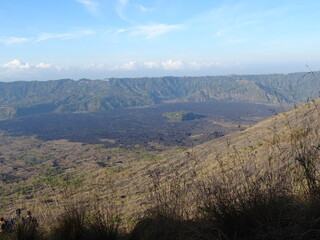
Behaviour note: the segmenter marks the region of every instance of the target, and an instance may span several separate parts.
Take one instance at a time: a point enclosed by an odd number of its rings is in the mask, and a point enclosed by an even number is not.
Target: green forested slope
[[[5,118],[15,116],[20,116],[53,111],[62,112],[96,111],[108,109],[150,105],[160,103],[166,101],[211,101],[215,100],[234,101],[261,103],[277,103],[277,95],[283,103],[300,103],[319,96],[320,85],[312,74],[298,73],[291,74],[250,75],[211,76],[205,77],[173,77],[151,78],[132,78],[96,80],[92,81],[87,79],[76,81],[68,79],[47,81],[13,82],[0,82],[0,118]],[[315,75],[320,76],[319,71]]]

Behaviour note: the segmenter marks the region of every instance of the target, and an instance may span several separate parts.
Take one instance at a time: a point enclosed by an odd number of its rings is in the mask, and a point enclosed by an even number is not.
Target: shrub
[[[58,217],[55,224],[52,228],[51,230],[50,237],[52,240],[84,240],[85,238],[86,229],[85,212],[84,208],[68,207],[62,215]]]
[[[52,240],[117,240],[122,238],[122,233],[121,235],[120,230],[121,219],[117,216],[105,214],[98,212],[90,213],[90,209],[86,209],[85,207],[73,207],[75,206],[66,208],[64,213],[58,218],[56,224],[52,228],[49,237]]]
[[[26,223],[21,222],[17,222],[14,226],[10,231],[8,234],[8,232],[0,234],[0,240],[42,240],[43,238],[43,234],[37,230],[34,226],[34,225]]]

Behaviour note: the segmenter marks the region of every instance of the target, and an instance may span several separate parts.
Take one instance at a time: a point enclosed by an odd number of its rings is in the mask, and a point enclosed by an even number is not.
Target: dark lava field
[[[70,141],[94,144],[103,144],[107,147],[132,147],[138,145],[153,148],[158,144],[165,146],[193,146],[229,133],[229,132],[242,130],[246,127],[281,111],[279,108],[266,105],[246,103],[214,101],[216,102],[174,103],[170,103],[140,108],[118,109],[100,112],[86,113],[50,113],[34,115],[4,120],[0,121],[0,130],[6,134],[12,136],[33,136],[45,141],[62,139],[66,139]],[[171,122],[162,114],[168,112],[175,112],[177,111],[188,111],[206,116],[205,118],[187,121],[175,122]]]

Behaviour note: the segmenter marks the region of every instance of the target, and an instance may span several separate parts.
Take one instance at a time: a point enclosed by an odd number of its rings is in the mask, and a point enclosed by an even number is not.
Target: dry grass
[[[272,119],[262,122],[250,129],[196,147],[164,158],[160,156],[156,162],[149,162],[140,166],[136,163],[127,168],[112,172],[113,177],[103,168],[92,172],[90,178],[86,177],[81,188],[69,188],[65,191],[53,186],[48,197],[53,198],[53,204],[49,205],[41,223],[53,216],[57,224],[47,225],[44,229],[46,239],[122,239],[127,238],[135,240],[164,239],[316,239],[320,237],[320,218],[319,145],[320,141],[319,130],[319,112],[318,101],[314,101],[287,113],[278,115]],[[67,202],[82,202],[91,203],[96,201],[109,202],[109,206],[124,206],[119,213],[89,207],[65,208]],[[133,216],[136,221],[127,222],[127,216]],[[127,155],[119,150],[118,156],[123,158]],[[96,149],[103,157],[105,149]],[[88,178],[96,180],[88,185]],[[96,166],[90,162],[88,166]],[[70,170],[66,169],[63,176]],[[143,209],[139,204],[144,203]],[[90,199],[90,195],[97,195]]]
[[[57,220],[50,228],[47,238],[51,240],[84,240],[88,239],[97,240],[103,239],[110,240],[122,239],[122,235],[120,229],[121,220],[119,216],[110,213],[102,212],[95,210],[90,210],[83,207],[73,207],[75,206],[66,208],[63,214],[59,216]]]
[[[240,150],[231,141],[227,143],[227,155],[216,155],[214,167],[215,171],[211,172],[203,168],[207,162],[199,163],[198,169],[202,169],[201,173],[193,171],[196,175],[190,181],[190,176],[183,175],[176,168],[177,176],[172,178],[161,185],[161,173],[155,172],[152,176],[153,181],[152,196],[153,205],[137,224],[132,233],[133,239],[149,240],[154,239],[318,239],[320,235],[320,181],[320,174],[319,170],[320,160],[320,141],[318,128],[319,124],[318,120],[320,116],[318,103],[314,101],[289,113],[274,118],[272,122],[268,121],[261,124],[272,126],[268,131],[272,133],[264,139],[259,138],[249,130],[245,132],[247,145]],[[260,124],[254,128],[261,128]],[[253,141],[258,138],[260,142]],[[261,152],[265,156],[261,158]],[[264,125],[261,129],[266,129]]]

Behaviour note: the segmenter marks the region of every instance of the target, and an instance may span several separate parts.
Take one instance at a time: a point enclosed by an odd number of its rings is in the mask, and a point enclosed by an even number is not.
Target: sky
[[[320,1],[314,0],[145,0],[0,0],[0,81],[37,80],[48,80],[66,78],[77,79],[81,78],[100,79],[119,77],[198,76],[236,74],[260,74],[308,71],[306,64],[314,71],[320,70],[320,22],[319,17]]]

